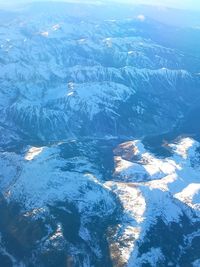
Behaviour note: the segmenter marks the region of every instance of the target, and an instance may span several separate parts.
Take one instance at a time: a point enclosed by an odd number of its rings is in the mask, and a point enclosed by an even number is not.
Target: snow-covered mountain
[[[199,53],[194,47],[200,39],[200,34],[198,30],[173,27],[156,21],[134,11],[132,17],[129,10],[124,9],[121,16],[113,6],[57,3],[38,3],[29,5],[11,12],[1,10],[0,39],[0,217],[0,263],[4,267],[65,267],[84,267],[189,266],[199,266],[200,258],[200,221],[199,185],[200,165],[199,123],[200,57]],[[105,14],[98,13],[103,7]]]
[[[124,208],[124,212],[121,223],[116,226],[111,238],[111,248],[114,247],[113,256],[116,262],[121,261],[127,266],[143,266],[146,264],[152,266],[189,266],[198,259],[199,253],[199,249],[194,246],[199,243],[199,217],[200,213],[199,190],[199,143],[189,138],[179,140],[177,144],[166,144],[166,148],[172,151],[172,156],[165,158],[156,157],[147,150],[140,141],[131,141],[121,144],[115,151],[115,166],[114,181],[110,181],[106,184],[115,191],[120,199]]]
[[[44,15],[42,11],[30,15],[29,9],[17,15],[8,25],[7,20],[1,27],[1,48],[0,52],[1,94],[0,108],[3,115],[0,120],[2,127],[18,132],[29,140],[43,141],[61,140],[78,136],[88,136],[95,135],[99,137],[108,135],[123,136],[138,136],[158,133],[160,128],[165,132],[170,131],[189,110],[199,96],[199,76],[197,71],[200,65],[199,58],[191,55],[186,55],[181,51],[163,46],[152,39],[146,37],[145,29],[151,25],[151,21],[138,18],[119,20],[108,20],[98,21],[82,20],[71,17]],[[154,28],[149,30],[154,32]]]
[[[30,266],[31,261],[35,266],[57,266],[60,259],[61,267],[65,257],[72,257],[74,266],[99,266],[103,264],[107,266],[139,266],[146,264],[152,266],[172,266],[190,264],[199,259],[199,247],[194,245],[199,243],[200,208],[199,189],[199,176],[200,144],[192,139],[188,138],[179,139],[176,144],[165,144],[166,149],[170,151],[171,157],[158,157],[150,151],[139,141],[130,141],[116,145],[116,140],[102,140],[79,142],[75,140],[71,142],[40,148],[31,147],[22,154],[11,152],[3,152],[0,161],[3,167],[1,182],[1,191],[4,199],[0,207],[1,214],[5,219],[1,225],[2,252],[5,251],[15,266]],[[20,250],[24,247],[29,251],[25,258],[21,261]],[[104,161],[105,146],[113,148],[113,153],[107,153],[107,160]],[[109,158],[113,160],[114,166],[110,163],[106,168]],[[113,170],[113,174],[102,172],[109,169]],[[29,236],[28,232],[33,232],[33,236]],[[50,255],[55,253],[55,259]],[[98,148],[101,152],[96,155]],[[23,230],[22,225],[28,227]]]

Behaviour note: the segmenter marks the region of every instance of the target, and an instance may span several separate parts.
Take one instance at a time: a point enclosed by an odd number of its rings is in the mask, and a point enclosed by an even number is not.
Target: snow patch
[[[139,14],[137,17],[138,20],[142,22],[145,21],[146,17],[142,14]]]
[[[28,151],[25,156],[25,160],[30,161],[32,160],[37,156],[43,151],[44,147],[31,147]]]

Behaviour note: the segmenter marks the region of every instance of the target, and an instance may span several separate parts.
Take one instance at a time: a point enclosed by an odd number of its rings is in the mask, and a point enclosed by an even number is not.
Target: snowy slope
[[[160,263],[164,265],[169,260],[163,251],[162,245],[156,248],[151,246],[146,253],[141,253],[140,249],[148,237],[149,233],[160,220],[170,229],[171,225],[176,223],[178,228],[184,223],[182,218],[186,218],[193,225],[188,233],[183,231],[184,240],[179,257],[183,254],[189,238],[194,239],[199,236],[198,227],[200,218],[199,185],[200,170],[199,165],[199,143],[189,138],[184,138],[173,144],[168,144],[167,148],[174,154],[170,157],[160,159],[146,149],[141,141],[131,141],[121,144],[114,149],[114,155],[115,169],[110,181],[105,181],[99,172],[96,163],[92,163],[88,157],[80,156],[63,158],[63,152],[69,150],[68,144],[61,144],[57,146],[36,148],[32,147],[25,151],[24,157],[11,153],[4,153],[1,157],[1,165],[6,163],[1,181],[1,190],[8,202],[18,202],[22,208],[23,216],[37,221],[40,216],[44,220],[52,214],[50,207],[67,201],[75,206],[81,219],[79,235],[86,242],[96,251],[96,256],[101,258],[101,250],[98,243],[98,239],[92,241],[93,235],[90,226],[94,216],[106,221],[111,216],[118,216],[118,223],[109,226],[107,235],[112,261],[119,263],[115,266],[141,266],[145,263],[154,264]],[[57,233],[57,240],[59,247],[65,238]],[[50,233],[45,240],[54,240]],[[11,181],[7,181],[6,177],[11,177]],[[116,211],[121,206],[121,210]]]
[[[115,151],[115,160],[116,164],[114,180],[106,183],[119,197],[124,208],[124,214],[121,222],[115,230],[114,236],[111,241],[111,252],[114,246],[113,258],[117,256],[121,258],[121,261],[129,264],[126,266],[142,266],[145,262],[156,266],[159,262],[163,265],[167,262],[165,256],[162,252],[162,246],[158,251],[152,247],[148,253],[144,254],[139,253],[138,249],[145,240],[148,231],[158,220],[162,220],[168,226],[173,223],[181,224],[183,216],[187,216],[191,223],[199,222],[200,218],[199,185],[199,178],[200,174],[199,163],[194,161],[199,157],[199,144],[190,138],[186,138],[173,145],[168,144],[168,148],[173,150],[174,154],[168,158],[157,158],[147,150],[144,147],[141,142],[137,141],[129,142],[121,144]],[[195,232],[193,238],[195,238]]]

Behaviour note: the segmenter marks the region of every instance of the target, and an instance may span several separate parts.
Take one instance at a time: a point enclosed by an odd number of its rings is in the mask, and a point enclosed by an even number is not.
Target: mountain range
[[[179,18],[175,23],[166,22],[166,17],[158,18],[154,15],[156,7],[124,5],[120,11],[120,5],[107,4],[101,5],[86,4],[52,3],[45,2],[30,4],[12,11],[1,10],[0,39],[0,200],[0,262],[2,267],[98,267],[174,266],[187,267],[200,265],[200,185],[199,180],[200,172],[199,107],[200,93],[200,55],[198,47],[200,40],[200,31],[198,27],[198,18],[180,26],[180,18],[184,17],[185,11],[178,10]],[[169,8],[166,12],[174,16],[175,10]]]

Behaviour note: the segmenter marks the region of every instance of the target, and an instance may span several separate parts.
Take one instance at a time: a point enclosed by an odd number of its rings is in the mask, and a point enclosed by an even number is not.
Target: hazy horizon
[[[24,4],[34,2],[71,2],[78,3],[76,2],[85,3],[102,3],[106,2],[107,3],[109,2],[127,4],[138,4],[157,5],[167,7],[182,9],[186,9],[195,10],[200,9],[200,1],[196,0],[187,1],[175,0],[176,1],[168,0],[154,0],[150,1],[144,0],[133,0],[135,1],[129,0],[123,0],[125,1],[119,0],[111,0],[107,1],[103,0],[82,0],[84,1],[76,0],[18,0],[14,1],[14,2],[10,0],[5,2],[5,0],[0,0],[0,7],[9,7],[14,6],[20,4]]]

